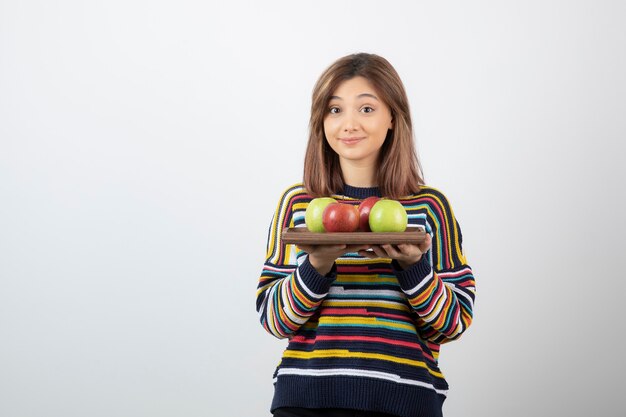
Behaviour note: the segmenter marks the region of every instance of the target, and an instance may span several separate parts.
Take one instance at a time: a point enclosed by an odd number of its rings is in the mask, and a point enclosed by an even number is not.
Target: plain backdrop
[[[465,250],[478,282],[474,326],[457,342],[443,346],[440,363],[451,387],[444,409],[448,417],[625,416],[624,276],[626,95],[626,3],[619,1],[272,1],[230,2],[117,0],[103,2],[4,0],[0,2],[0,417],[269,416],[273,371],[286,344],[262,330],[255,309],[255,292],[264,257],[267,228],[281,191],[301,178],[312,87],[320,73],[334,60],[351,52],[372,52],[386,57],[400,73],[410,98],[417,144],[427,182],[448,195],[463,231]]]

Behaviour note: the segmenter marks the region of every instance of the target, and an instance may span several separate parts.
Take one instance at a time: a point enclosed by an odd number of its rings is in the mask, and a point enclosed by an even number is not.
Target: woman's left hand
[[[425,239],[422,243],[417,245],[413,244],[404,244],[392,245],[388,244],[380,245],[372,245],[370,250],[360,250],[358,253],[362,256],[372,259],[377,258],[388,258],[396,260],[403,269],[406,269],[418,262],[421,258],[429,249],[431,245],[431,236],[427,233]]]

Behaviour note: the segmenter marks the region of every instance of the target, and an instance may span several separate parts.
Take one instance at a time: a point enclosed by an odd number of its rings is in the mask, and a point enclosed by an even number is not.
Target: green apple
[[[372,232],[403,232],[407,229],[408,219],[407,212],[400,202],[390,199],[381,199],[372,206],[369,216],[369,225]]]
[[[325,231],[323,224],[323,214],[324,210],[328,205],[333,203],[337,203],[337,201],[330,197],[319,197],[311,200],[305,212],[305,220],[306,226],[309,231],[314,232],[320,233]]]

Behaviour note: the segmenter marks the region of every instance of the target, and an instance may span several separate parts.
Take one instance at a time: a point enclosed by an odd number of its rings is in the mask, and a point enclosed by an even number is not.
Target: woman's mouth
[[[351,145],[355,144],[364,139],[366,138],[364,137],[349,137],[345,138],[339,138],[339,140],[343,143],[347,145]]]

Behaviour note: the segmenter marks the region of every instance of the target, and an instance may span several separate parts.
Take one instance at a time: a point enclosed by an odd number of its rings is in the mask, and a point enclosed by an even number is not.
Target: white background
[[[619,1],[315,1],[230,2],[111,0],[107,2],[4,0],[0,2],[0,417],[268,416],[272,392],[271,376],[285,344],[262,331],[255,312],[255,288],[262,265],[269,220],[282,189],[301,179],[311,91],[316,78],[332,61],[348,53],[364,51],[384,55],[399,71],[410,97],[418,147],[428,183],[448,195],[463,230],[465,250],[479,283],[474,324],[462,339],[442,348],[441,365],[452,387],[444,409],[446,416],[623,416],[624,350],[624,178],[623,155],[626,136],[626,3]]]

